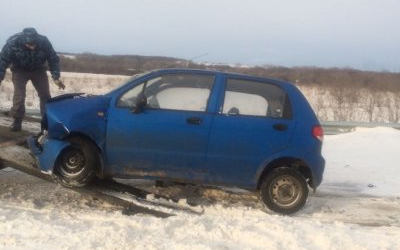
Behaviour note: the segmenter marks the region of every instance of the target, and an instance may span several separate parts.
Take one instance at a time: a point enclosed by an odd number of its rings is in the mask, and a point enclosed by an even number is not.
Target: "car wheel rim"
[[[62,155],[61,162],[59,170],[61,175],[70,178],[79,175],[84,169],[86,165],[85,157],[82,151],[78,149],[74,148],[70,148]]]
[[[301,186],[298,180],[291,176],[280,176],[271,183],[270,194],[274,203],[281,207],[287,208],[292,207],[297,204],[300,200],[302,193]]]

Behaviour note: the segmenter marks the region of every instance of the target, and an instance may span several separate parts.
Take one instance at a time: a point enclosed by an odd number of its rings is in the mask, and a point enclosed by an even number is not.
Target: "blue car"
[[[237,74],[203,70],[175,69],[162,69],[134,76],[127,83],[105,95],[97,96],[78,94],[69,94],[53,98],[46,105],[46,116],[42,121],[43,131],[42,136],[29,138],[30,149],[37,159],[38,166],[42,172],[53,175],[62,185],[70,187],[87,185],[95,178],[141,178],[173,182],[236,187],[259,192],[263,201],[269,209],[278,213],[289,214],[296,212],[305,205],[310,187],[315,190],[322,180],[325,162],[321,154],[323,131],[316,116],[305,98],[295,86],[283,81]]]

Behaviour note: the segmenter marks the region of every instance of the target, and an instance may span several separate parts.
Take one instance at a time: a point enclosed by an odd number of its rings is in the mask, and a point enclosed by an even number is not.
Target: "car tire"
[[[89,141],[83,138],[78,137],[74,137],[67,140],[72,144],[64,149],[59,156],[56,162],[53,175],[54,179],[59,183],[64,186],[69,187],[81,187],[86,185],[93,181],[96,176],[99,164],[99,160],[96,147]]]
[[[268,208],[273,211],[282,214],[292,214],[300,210],[305,204],[308,197],[308,186],[304,176],[295,169],[286,167],[281,167],[272,170],[266,177],[263,181],[260,188],[260,193],[263,201]]]

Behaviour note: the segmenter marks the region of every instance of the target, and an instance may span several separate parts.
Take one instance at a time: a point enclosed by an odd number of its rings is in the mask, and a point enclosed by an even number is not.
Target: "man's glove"
[[[59,89],[65,89],[65,85],[63,84],[61,80],[57,79],[54,79],[54,83],[58,86]]]

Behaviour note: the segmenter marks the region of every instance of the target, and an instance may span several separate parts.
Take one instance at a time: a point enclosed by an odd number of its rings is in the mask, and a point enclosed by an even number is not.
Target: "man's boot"
[[[22,125],[22,119],[20,118],[15,118],[14,121],[11,126],[10,130],[14,132],[21,131]]]

